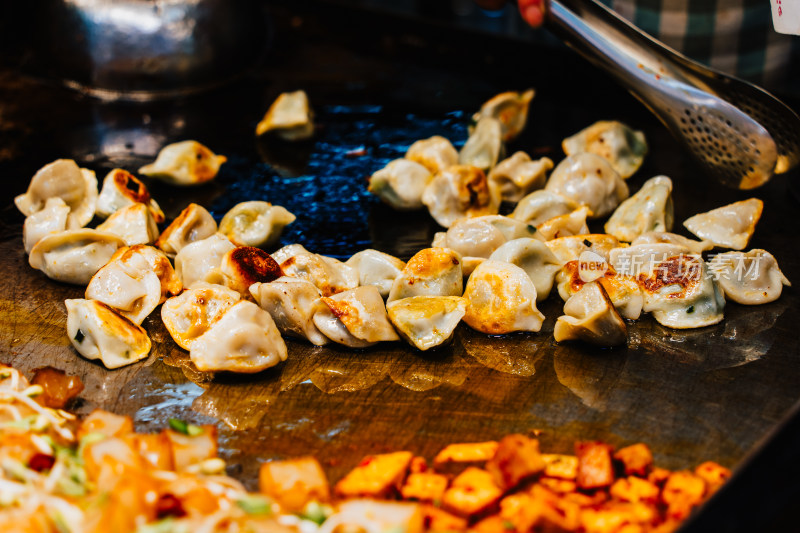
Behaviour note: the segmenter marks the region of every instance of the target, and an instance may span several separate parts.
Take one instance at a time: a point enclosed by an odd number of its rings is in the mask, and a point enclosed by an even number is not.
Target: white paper
[[[784,34],[800,35],[800,0],[771,0],[773,24],[776,32]]]

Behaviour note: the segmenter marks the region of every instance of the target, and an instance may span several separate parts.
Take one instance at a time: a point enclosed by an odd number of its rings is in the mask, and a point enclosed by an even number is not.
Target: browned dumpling
[[[161,234],[155,244],[169,256],[174,257],[184,247],[191,243],[205,239],[217,233],[217,226],[216,222],[208,211],[198,204],[190,203],[179,215]]]
[[[434,136],[427,139],[420,140],[415,142],[410,146],[405,155],[405,159],[418,163],[426,167],[432,175],[445,170],[451,166],[458,164],[458,153],[449,140],[440,136]]]
[[[282,93],[272,104],[263,118],[258,124],[256,130],[256,135],[262,135],[269,132],[274,133],[285,140],[292,141],[304,140],[312,137],[314,132],[313,115],[311,111],[307,94],[301,90]]]
[[[511,141],[519,135],[526,125],[530,103],[536,94],[532,88],[522,92],[510,91],[501,93],[493,97],[482,105],[480,111],[474,114],[472,118],[475,125],[482,117],[489,117],[497,119],[501,125],[502,140],[506,142]]]
[[[356,348],[368,347],[383,341],[396,341],[400,339],[389,321],[383,300],[376,287],[368,285],[339,293],[329,297],[322,297],[316,305],[316,311],[313,317],[314,324],[327,338],[337,343]]]
[[[163,180],[174,185],[188,186],[204,183],[215,178],[222,164],[228,160],[225,156],[215,154],[207,147],[196,141],[189,140],[168,145],[162,148],[154,163],[141,167],[138,172],[144,175]]]
[[[759,220],[763,209],[763,202],[755,197],[750,199],[737,202],[691,217],[682,223],[688,230],[700,238],[710,241],[717,246],[740,250],[744,249],[755,231],[755,227]]]
[[[410,258],[405,267],[393,283],[387,302],[420,295],[437,296],[461,296],[463,288],[462,259],[460,254],[450,249],[434,247],[422,250]]]
[[[426,205],[432,217],[442,226],[449,227],[459,219],[464,218],[498,214],[500,199],[496,186],[490,183],[482,170],[476,167],[467,165],[456,165],[436,174],[425,190],[422,196],[422,203]]]
[[[130,173],[120,168],[116,168],[109,172],[103,180],[103,185],[97,200],[97,215],[107,217],[125,207],[135,204],[142,204],[147,206],[150,210],[156,223],[164,222],[165,216],[158,204],[152,197],[144,184]]]

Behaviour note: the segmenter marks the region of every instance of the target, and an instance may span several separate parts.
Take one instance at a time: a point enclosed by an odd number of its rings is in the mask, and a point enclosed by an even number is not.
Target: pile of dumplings
[[[691,217],[683,225],[702,240],[697,241],[673,234],[672,180],[665,176],[652,177],[632,197],[625,180],[638,170],[648,149],[643,135],[616,121],[600,121],[563,141],[566,158],[556,166],[546,157],[534,161],[522,151],[503,159],[504,146],[524,129],[533,91],[501,93],[484,104],[474,116],[470,136],[459,153],[447,139],[437,136],[412,143],[406,154],[372,175],[368,190],[399,211],[425,208],[445,230],[406,262],[375,249],[362,250],[343,262],[291,244],[269,253],[296,215],[262,200],[237,204],[217,223],[204,207],[192,203],[160,233],[165,216],[142,182],[126,170],[114,169],[106,176],[99,194],[95,174],[70,160],[56,160],[35,173],[27,193],[14,199],[25,219],[23,238],[30,265],[55,280],[87,287],[83,299],[67,299],[67,334],[78,353],[114,369],[146,358],[152,344],[141,323],[158,308],[167,331],[201,371],[259,372],[287,359],[286,335],[318,346],[335,343],[357,349],[402,339],[421,351],[449,343],[460,322],[489,335],[540,331],[545,318],[536,306],[555,289],[566,304],[553,330],[556,341],[581,341],[601,346],[625,345],[627,338],[626,322],[649,312],[663,326],[693,329],[722,321],[725,298],[749,305],[774,301],[788,283],[774,257],[764,250],[744,251],[763,209],[760,199],[746,200]],[[184,186],[213,179],[225,159],[192,140],[164,147],[155,162],[138,172]],[[590,234],[586,220],[608,216],[604,234]],[[706,262],[701,254],[715,246],[733,249]],[[295,94],[289,107],[307,109],[307,100]],[[93,230],[85,227],[95,216],[106,219]],[[498,214],[503,204],[515,204],[509,216]],[[292,138],[299,125],[291,121]]]

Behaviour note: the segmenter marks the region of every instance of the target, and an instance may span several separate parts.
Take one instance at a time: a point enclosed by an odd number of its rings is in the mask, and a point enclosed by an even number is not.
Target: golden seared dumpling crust
[[[280,94],[272,104],[256,128],[256,135],[260,136],[267,133],[272,133],[288,141],[296,141],[308,139],[313,136],[314,131],[313,116],[307,94],[301,90]]]
[[[443,227],[449,227],[458,220],[463,218],[497,214],[499,209],[499,193],[494,185],[490,184],[483,171],[476,167],[468,165],[456,165],[436,174],[423,193],[422,201],[427,207],[432,217]]]
[[[588,283],[593,282],[601,285],[619,314],[626,319],[637,320],[640,316],[643,308],[644,300],[642,291],[636,278],[618,274],[611,265],[607,263],[603,257],[590,252],[582,255],[580,259],[567,262],[557,274],[558,292],[562,299],[566,301],[579,292]]]
[[[107,220],[97,226],[98,230],[118,235],[129,246],[154,243],[159,235],[158,227],[150,209],[146,205],[139,203],[134,203],[119,209],[110,215]]]
[[[387,164],[384,168],[372,174],[369,180],[368,191],[377,196],[386,204],[397,210],[411,210],[423,208],[422,197],[425,189],[434,176],[429,169],[420,163],[407,159],[395,159]]]
[[[579,153],[568,157],[559,163],[553,171],[545,187],[546,190],[560,194],[578,203],[589,207],[593,217],[600,218],[609,214],[624,200],[628,197],[629,191],[625,182],[607,161],[599,156],[588,153]]]
[[[763,202],[755,197],[734,203],[688,218],[683,224],[688,230],[699,238],[708,240],[716,246],[741,250],[746,247],[755,230],[756,225],[760,219],[763,208]]]
[[[609,259],[611,250],[621,247],[619,241],[613,236],[606,234],[585,234],[587,235],[571,236],[558,238],[546,241],[546,245],[562,264],[578,259],[583,252],[590,251],[603,257],[607,260]]]
[[[239,301],[241,297],[239,293],[222,286],[201,282],[197,282],[179,295],[168,299],[161,308],[161,315],[163,323],[173,339],[181,347],[189,351],[193,342],[221,318],[225,311]]]
[[[440,136],[434,136],[427,139],[420,140],[415,142],[410,146],[405,155],[405,159],[418,163],[424,166],[434,175],[454,165],[458,164],[458,153],[449,140]]]
[[[734,251],[715,255],[708,264],[712,277],[717,280],[727,298],[744,305],[756,305],[768,303],[778,299],[784,286],[791,286],[790,282],[782,273],[774,256],[765,250],[759,249],[754,249],[747,252]]]
[[[249,201],[240,203],[235,206],[224,215],[219,225],[219,232],[226,236],[235,244],[239,246],[247,246],[263,248],[272,246],[277,243],[285,227],[296,220],[296,216],[281,206],[273,205],[268,202],[260,201]]]
[[[160,151],[154,163],[141,167],[138,172],[144,175],[163,180],[174,185],[188,186],[204,183],[215,178],[222,164],[228,160],[225,156],[215,154],[208,148],[195,140],[188,140],[164,146]]]
[[[583,206],[568,214],[562,215],[550,219],[538,225],[537,228],[539,237],[545,240],[551,240],[563,237],[589,234],[589,229],[586,221],[591,212],[588,207]]]
[[[282,334],[304,339],[319,347],[326,344],[330,341],[319,330],[313,322],[313,316],[322,293],[311,282],[285,276],[268,283],[255,283],[250,288],[250,292],[258,305],[270,314],[279,330]]]
[[[534,162],[525,152],[519,151],[500,162],[488,173],[488,180],[496,184],[500,192],[501,200],[514,203],[518,202],[529,193],[544,187],[548,172],[553,168],[554,162],[545,156]]]
[[[222,258],[219,269],[214,273],[207,276],[207,280],[213,283],[218,283],[234,290],[248,300],[251,296],[249,289],[254,283],[265,283],[275,280],[283,275],[281,268],[268,253],[258,248],[242,246],[228,251]]]
[[[466,313],[466,301],[463,297],[451,296],[417,296],[391,302],[387,306],[388,316],[400,336],[410,344],[420,350],[424,351],[444,344],[451,340],[458,324]]]
[[[169,256],[174,256],[184,247],[191,243],[205,239],[217,233],[217,226],[216,222],[208,211],[198,204],[190,203],[161,234],[156,242],[156,246],[162,250]]]
[[[313,317],[314,323],[321,332],[332,341],[348,346],[357,348],[370,346],[382,341],[396,341],[400,339],[389,321],[384,303],[376,287],[369,285],[338,293],[330,297],[322,297],[317,306],[317,310]]]
[[[618,121],[599,121],[563,141],[562,146],[564,151],[568,156],[583,152],[592,153],[606,159],[624,180],[633,175],[641,166],[648,149],[647,143],[644,135],[641,131],[636,131]]]
[[[621,241],[630,242],[646,232],[667,232],[672,229],[674,218],[673,202],[671,196],[672,182],[667,176],[657,176],[645,182],[640,190],[621,204],[614,212],[605,225],[606,232],[613,235]]]
[[[41,168],[33,177],[25,194],[17,196],[14,200],[16,206],[25,216],[29,216],[44,208],[48,199],[55,197],[61,198],[70,209],[66,229],[78,229],[84,227],[91,221],[95,213],[98,194],[97,180],[93,171],[80,168],[73,160],[59,159]]]
[[[118,249],[125,245],[124,241],[115,235],[91,229],[78,229],[48,234],[38,241],[33,247],[29,256],[29,263],[32,267],[41,271],[50,278],[55,280],[78,285],[86,285],[100,268],[107,263]]]
[[[128,247],[120,248],[112,257],[112,261],[120,261],[125,262],[134,257],[142,257],[148,264],[150,269],[154,271],[160,280],[162,293],[161,302],[163,303],[168,296],[173,296],[178,294],[182,291],[184,286],[166,255],[160,250],[152,246],[144,245],[136,245]]]
[[[402,272],[395,280],[389,295],[387,302],[415,296],[427,295],[432,296],[461,296],[463,289],[462,259],[460,254],[453,250],[445,248],[427,248],[420,251],[410,258]]]
[[[103,185],[97,200],[97,214],[103,217],[107,217],[120,209],[133,204],[143,204],[149,208],[156,223],[164,222],[165,217],[163,212],[157,203],[151,196],[145,185],[132,174],[119,167],[110,171],[103,180]]]
[[[624,321],[617,312],[609,297],[600,283],[590,281],[566,301],[564,308],[564,315],[557,319],[554,330],[554,337],[557,342],[572,341],[581,341],[600,346],[608,347],[623,345],[627,342],[627,329]]]

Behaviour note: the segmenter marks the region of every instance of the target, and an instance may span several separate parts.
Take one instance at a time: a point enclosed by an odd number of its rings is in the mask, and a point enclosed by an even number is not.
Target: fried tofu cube
[[[577,489],[577,484],[575,481],[548,477],[543,477],[538,480],[538,483],[549,490],[559,494],[565,494],[575,492]]]
[[[448,485],[448,480],[446,476],[440,474],[430,473],[412,473],[407,478],[405,483],[401,489],[401,495],[403,499],[417,500],[430,502],[441,501],[443,495]]]
[[[495,483],[491,474],[484,470],[474,467],[469,467],[453,480],[451,487],[446,490],[442,498],[443,507],[463,517],[470,517],[485,511],[497,503],[503,492]]]
[[[486,465],[486,470],[490,472],[499,486],[507,490],[517,486],[522,481],[540,473],[545,469],[545,463],[539,450],[539,441],[519,434],[513,434],[505,437],[500,441],[495,455]]]
[[[667,505],[667,517],[682,520],[688,517],[694,507],[700,504],[704,499],[706,492],[706,483],[702,478],[689,471],[678,471],[671,474],[667,480],[662,490],[661,497],[662,501]]]
[[[523,531],[516,528],[513,523],[497,515],[493,515],[476,522],[470,529],[470,531],[476,533],[508,533],[516,531]]]
[[[291,512],[301,511],[311,501],[327,502],[330,498],[330,492],[328,480],[319,462],[314,457],[301,457],[301,458],[264,463],[260,468],[259,479],[259,490],[274,500],[285,510]]]
[[[405,533],[421,533],[424,529],[424,514],[422,508],[419,504],[408,502],[386,502],[367,499],[348,500],[340,504],[336,513],[328,520],[335,520],[339,525],[336,531],[401,531]]]
[[[584,442],[575,443],[576,455],[578,459],[577,478],[578,486],[583,489],[596,489],[610,486],[614,480],[614,474],[611,453],[613,448],[609,445],[601,442]]]
[[[577,456],[557,454],[542,454],[541,456],[545,463],[545,468],[542,474],[547,477],[556,478],[567,480],[576,480],[578,461]]]
[[[513,526],[513,530],[524,532],[530,531],[539,523],[542,518],[544,504],[542,501],[534,500],[529,493],[522,492],[507,496],[501,500],[499,516]]]
[[[409,452],[404,451],[365,457],[360,464],[337,483],[335,487],[335,493],[342,497],[373,497],[378,498],[387,497],[399,491],[408,471],[413,455]]]
[[[467,520],[461,517],[454,515],[435,506],[429,504],[422,507],[423,511],[425,527],[426,531],[435,531],[439,532],[450,531],[463,531],[467,529]]]
[[[624,473],[629,476],[632,475],[643,477],[647,475],[653,465],[653,456],[651,450],[646,444],[640,443],[622,448],[614,454],[614,458],[622,464],[624,468]]]
[[[125,438],[130,441],[141,457],[150,465],[160,470],[174,470],[173,458],[173,454],[171,442],[165,431],[161,431],[163,432],[150,434],[140,433],[132,433]]]
[[[164,432],[170,441],[171,447],[173,454],[173,464],[176,471],[183,471],[192,466],[209,459],[217,457],[218,452],[217,433],[216,427],[212,425],[199,426],[201,431],[194,435],[188,435],[172,430],[165,430]]]
[[[424,457],[416,456],[412,458],[409,468],[409,473],[422,473],[428,471],[428,465],[426,460]]]
[[[671,471],[663,468],[657,467],[653,467],[649,474],[647,476],[647,480],[661,488],[672,473]]]
[[[634,476],[619,479],[611,486],[610,491],[611,496],[622,501],[638,503],[643,502],[654,504],[658,501],[659,491],[659,487],[652,483],[644,479]]]
[[[620,503],[613,503],[597,508],[589,508],[581,510],[580,519],[581,527],[587,533],[641,533],[649,530],[649,525],[655,521],[657,514],[654,509],[642,504]]]
[[[494,456],[498,447],[496,440],[476,443],[460,443],[448,445],[437,454],[433,462],[435,468],[443,466],[449,463],[473,464],[484,463]]]
[[[550,491],[537,483],[529,491],[532,501],[538,504],[540,516],[539,524],[547,531],[555,530],[558,531],[574,531],[578,529],[580,522],[580,512],[581,506],[568,496],[584,496],[577,494],[570,494],[563,497]],[[592,501],[591,497],[587,500]]]
[[[731,477],[731,470],[712,461],[707,461],[695,468],[695,474],[700,477],[706,482],[709,495],[710,494],[715,492]]]
[[[118,415],[99,409],[94,409],[83,421],[78,429],[77,436],[79,440],[92,433],[98,433],[106,435],[108,437],[123,437],[134,432],[132,417]]]

